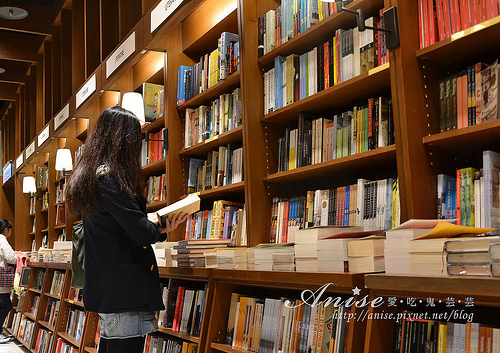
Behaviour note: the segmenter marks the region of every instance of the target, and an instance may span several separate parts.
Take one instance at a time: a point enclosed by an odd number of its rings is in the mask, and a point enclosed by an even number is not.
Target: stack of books
[[[408,242],[409,262],[409,273],[417,275],[447,275],[446,266],[446,257],[443,250],[444,244],[448,239],[446,238],[436,238],[432,239],[415,239]]]
[[[260,244],[254,249],[255,270],[273,270],[273,254],[294,253],[294,247],[290,244],[286,244],[278,245],[270,243],[266,243]]]
[[[227,247],[231,240],[225,239],[221,239],[219,240],[183,240],[178,242],[178,245],[174,246],[174,249],[177,250],[177,261],[178,267],[205,267],[205,257],[204,253],[210,250],[217,248],[223,248]]]
[[[450,240],[445,243],[445,247],[447,262],[447,270],[449,275],[472,276],[491,276],[493,271],[491,267],[495,267],[495,272],[498,276],[497,266],[490,256],[492,253],[494,260],[497,256],[499,246],[492,244],[500,242],[500,236],[481,236],[479,237],[463,238]],[[490,246],[492,249],[490,252]]]
[[[288,252],[284,253],[273,253],[272,258],[273,266],[273,270],[276,271],[295,271],[295,262],[294,253],[292,252]]]
[[[159,242],[154,244],[154,250],[156,258],[157,264],[159,266],[175,267],[173,262],[173,258],[172,251],[174,247],[174,246],[178,244],[177,242]]]
[[[216,252],[216,268],[221,269],[247,269],[247,248],[227,248],[225,249],[218,249]]]
[[[341,227],[332,229],[332,235],[318,241],[318,272],[349,272],[348,261],[348,256],[347,245],[349,241],[360,237],[363,235],[369,235],[360,227]]]
[[[326,227],[314,227],[312,228],[303,229],[295,231],[295,244],[294,248],[295,252],[296,271],[313,272],[318,272],[318,241],[332,234],[332,228]]]
[[[247,269],[251,269],[254,270],[255,268],[255,248],[253,247],[249,247],[251,248],[247,248]]]
[[[493,243],[491,244],[490,245],[489,251],[491,266],[491,270],[492,276],[499,277],[500,277],[500,243]]]
[[[410,274],[410,259],[408,245],[409,245],[409,241],[423,235],[428,233],[438,224],[439,220],[412,219],[386,232],[386,240],[384,246],[385,268],[386,273],[397,274]]]
[[[364,238],[350,241],[348,244],[348,257],[349,271],[354,273],[383,272],[385,268],[384,257],[384,245],[385,237],[381,236],[369,236]]]

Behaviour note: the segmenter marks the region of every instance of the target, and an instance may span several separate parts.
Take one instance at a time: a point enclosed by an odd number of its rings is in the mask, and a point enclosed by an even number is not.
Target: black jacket
[[[146,206],[146,201],[142,196],[135,198],[123,191],[115,178],[108,174],[99,179],[97,188],[99,208],[97,214],[90,218],[83,217],[85,244],[84,298],[85,311],[105,313],[132,311],[155,311],[164,309],[161,293],[158,269],[153,249],[150,244],[154,243],[161,237],[157,226],[147,219]]]

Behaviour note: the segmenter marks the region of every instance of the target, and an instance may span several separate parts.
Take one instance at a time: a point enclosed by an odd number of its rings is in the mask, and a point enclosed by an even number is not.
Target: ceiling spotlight
[[[28,16],[28,12],[25,10],[21,8],[12,6],[12,1],[9,1],[9,6],[6,6],[0,7],[0,18],[6,19],[9,20],[18,20],[26,18]]]
[[[0,67],[0,74],[4,73],[7,71],[5,69]]]

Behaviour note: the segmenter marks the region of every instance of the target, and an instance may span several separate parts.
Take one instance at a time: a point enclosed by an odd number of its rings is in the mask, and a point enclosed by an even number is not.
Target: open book
[[[196,194],[191,194],[186,197],[157,211],[157,214],[163,227],[165,223],[165,220],[172,216],[181,212],[187,214],[191,214],[200,210],[200,197]]]

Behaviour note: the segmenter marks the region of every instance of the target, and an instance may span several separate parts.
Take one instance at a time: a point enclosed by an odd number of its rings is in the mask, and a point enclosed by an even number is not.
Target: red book
[[[182,310],[183,300],[185,288],[180,286],[178,290],[176,301],[175,311],[174,316],[172,329],[173,331],[177,331],[179,330],[180,320]]]
[[[425,18],[424,5],[425,0],[418,0],[418,11],[419,29],[419,33],[420,49],[424,48],[425,46],[425,29],[424,20]]]
[[[429,26],[429,41],[428,45],[431,45],[436,43],[438,39],[438,37],[436,25],[436,14],[434,8],[434,0],[427,0],[428,2],[428,6]]]
[[[446,38],[452,37],[451,36],[452,32],[451,23],[451,12],[449,4],[449,0],[441,0],[443,15],[445,32]]]
[[[288,233],[287,235],[288,228],[289,208],[289,202],[288,200],[283,202],[283,216],[281,221],[282,227],[282,234],[281,241],[282,243],[286,243],[288,239]]]
[[[450,0],[451,21],[452,27],[452,33],[456,33],[461,31],[462,30],[459,10],[459,0]]]
[[[330,79],[329,66],[330,68],[329,59],[330,58],[329,51],[329,41],[325,42],[323,46],[324,48],[323,52],[324,54],[324,66],[323,64],[324,72],[324,89],[326,89],[330,87]]]
[[[460,169],[457,169],[456,174],[456,213],[457,225],[461,225],[461,174]]]
[[[460,0],[460,13],[462,30],[464,30],[470,27],[471,27],[470,13],[469,6],[469,0]]]
[[[487,10],[486,1],[482,0],[480,0],[480,22],[483,22],[487,20]]]
[[[446,37],[444,25],[444,20],[442,8],[441,0],[436,0],[436,7],[437,21],[438,37],[440,41],[445,39]]]
[[[152,336],[151,335],[147,335],[147,338],[145,344],[144,352],[149,352],[150,348],[151,340]]]
[[[487,20],[499,16],[498,0],[486,0],[486,2]]]
[[[479,24],[481,21],[480,9],[479,0],[468,0],[469,2],[469,6],[471,14],[471,22],[472,26]]]

